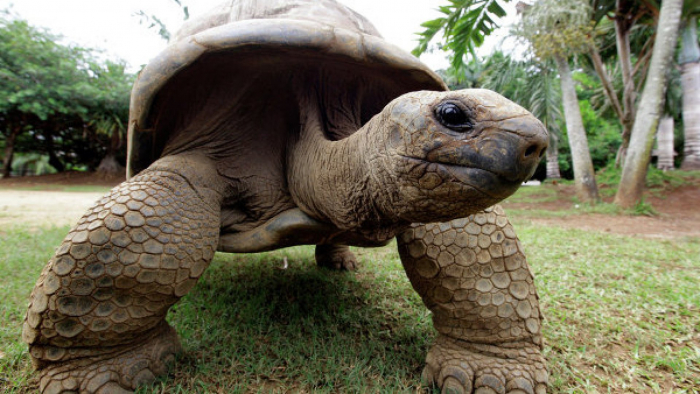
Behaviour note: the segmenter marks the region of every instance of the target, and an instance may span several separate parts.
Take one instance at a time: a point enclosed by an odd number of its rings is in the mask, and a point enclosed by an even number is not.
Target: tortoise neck
[[[368,123],[346,138],[338,141],[332,141],[326,137],[321,111],[317,106],[305,105],[306,111],[301,114],[301,126],[298,140],[291,145],[288,167],[289,189],[296,204],[308,215],[320,221],[332,223],[341,230],[360,232],[375,240],[381,241],[393,237],[398,230],[409,224],[401,221],[391,213],[390,205],[393,183],[388,177],[387,165],[389,160],[386,141],[387,135],[381,127],[382,123],[381,115],[375,116]]]

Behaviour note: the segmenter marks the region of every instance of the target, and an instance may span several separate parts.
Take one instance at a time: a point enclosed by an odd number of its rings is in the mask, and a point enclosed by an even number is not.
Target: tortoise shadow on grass
[[[243,390],[271,390],[269,383],[274,382],[273,390],[320,389],[356,391],[375,388],[400,390],[414,388],[418,385],[426,351],[434,336],[428,314],[402,272],[388,272],[361,268],[358,273],[337,272],[315,267],[312,248],[306,247],[299,253],[295,249],[255,255],[218,255],[192,292],[172,309],[168,319],[180,334],[185,352],[175,369],[176,376],[160,384],[181,386],[202,385],[202,378],[219,388],[226,386]],[[284,253],[300,254],[289,258],[289,269],[279,270]]]

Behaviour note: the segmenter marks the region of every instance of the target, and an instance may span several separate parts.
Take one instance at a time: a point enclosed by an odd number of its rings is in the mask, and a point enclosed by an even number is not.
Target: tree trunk
[[[595,46],[591,46],[590,56],[596,72],[603,86],[603,90],[611,105],[622,127],[622,138],[623,142],[618,150],[616,157],[615,166],[619,167],[623,161],[629,141],[629,136],[631,132],[632,123],[630,120],[631,112],[628,108],[631,97],[624,98],[625,107],[623,108],[617,96],[617,94],[611,81],[598,50]],[[625,57],[627,60],[627,64],[630,68],[629,58],[629,44],[626,51],[622,50],[617,50],[626,53]],[[618,38],[618,43],[629,43],[629,39]]]
[[[636,95],[632,68],[630,42],[630,30],[633,22],[627,18],[629,9],[632,2],[628,0],[616,0],[616,7],[617,15],[615,19],[616,46],[622,75],[623,85],[623,91],[622,104],[623,116],[620,120],[623,128],[622,133],[622,142],[617,155],[616,162],[616,166],[620,166],[624,163],[636,114],[635,107]]]
[[[116,158],[116,154],[121,145],[121,137],[119,127],[113,127],[111,135],[109,148],[107,153],[100,163],[97,168],[97,172],[106,175],[113,175],[122,174],[125,172],[125,168],[119,164]]]
[[[14,154],[14,148],[16,140],[20,133],[22,129],[22,125],[15,125],[10,132],[5,141],[5,155],[3,159],[2,177],[7,178],[11,177],[11,172]]]
[[[14,152],[14,141],[11,141],[9,137],[6,141],[5,148],[5,155],[3,159],[3,166],[2,177],[7,178],[11,177],[11,171]]]
[[[104,175],[114,175],[124,173],[125,168],[118,163],[114,154],[107,154],[100,162],[97,168],[97,172]]]
[[[664,0],[662,4],[656,31],[655,44],[649,70],[632,131],[629,147],[623,168],[620,184],[615,199],[615,203],[625,208],[633,206],[641,200],[655,135],[663,105],[664,96],[667,80],[667,72],[670,67],[677,39],[683,0]]]
[[[604,89],[604,93],[610,102],[613,109],[620,122],[623,126],[624,113],[609,75],[606,70],[604,64],[597,47],[592,44],[590,52],[591,61]]]
[[[560,179],[561,177],[559,165],[558,160],[558,140],[555,138],[550,138],[549,145],[547,149],[546,156],[546,179]]]
[[[55,152],[54,139],[53,137],[54,133],[44,133],[45,143],[45,148],[47,153],[49,157],[48,163],[58,172],[62,172],[65,170],[65,166],[59,158]],[[52,127],[49,125],[45,125],[45,127]],[[54,132],[56,131],[54,128]]]
[[[679,63],[681,66],[681,83],[683,91],[683,104],[684,136],[685,140],[684,155],[681,169],[686,170],[700,170],[700,49],[697,38],[697,19],[693,17],[686,21],[686,25],[683,29],[682,48],[679,58]]]
[[[578,101],[575,90],[574,83],[568,63],[567,59],[557,56],[556,61],[560,76],[565,119],[572,157],[577,198],[581,201],[594,203],[600,200],[595,179],[595,174],[588,146],[586,134],[584,129]]]
[[[670,116],[664,116],[660,122],[657,134],[657,168],[665,171],[674,169],[674,119]]]
[[[684,170],[700,170],[700,62],[688,63],[681,66],[682,70],[683,106],[684,134],[685,143],[684,150],[684,156],[681,168]]]

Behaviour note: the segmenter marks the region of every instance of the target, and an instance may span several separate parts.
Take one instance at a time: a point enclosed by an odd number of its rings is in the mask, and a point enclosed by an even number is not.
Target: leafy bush
[[[588,100],[580,100],[579,105],[585,130],[587,135],[590,154],[595,171],[597,172],[613,164],[615,160],[617,152],[621,143],[621,127],[615,120],[602,117],[597,114]],[[573,171],[571,154],[565,125],[563,128],[564,132],[559,145],[559,159],[560,171],[563,178],[569,179],[573,179]]]

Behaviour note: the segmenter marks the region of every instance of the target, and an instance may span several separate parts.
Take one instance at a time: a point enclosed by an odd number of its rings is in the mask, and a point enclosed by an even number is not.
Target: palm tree
[[[592,19],[597,25],[597,30],[606,30],[609,20],[613,20],[617,61],[622,72],[622,103],[610,88],[605,92],[623,127],[623,141],[618,158],[618,165],[622,160],[629,141],[636,112],[636,98],[643,83],[644,73],[647,69],[654,43],[654,36],[644,31],[653,29],[659,22],[659,1],[612,0],[591,0],[595,11]],[[685,132],[685,149],[682,169],[700,169],[700,50],[697,37],[697,17],[700,13],[700,0],[684,0],[681,21],[681,50],[679,54],[678,61],[682,74],[681,84],[683,88],[683,116]],[[599,76],[604,85],[611,86],[610,79],[606,72],[598,48],[593,45],[590,55]]]
[[[683,4],[683,0],[665,0],[662,4],[656,31],[655,44],[648,73],[632,131],[627,157],[624,164],[618,191],[615,197],[615,203],[623,207],[630,207],[637,203],[641,200],[642,193],[650,159],[651,150],[663,105],[667,79],[667,72],[671,64],[678,37],[678,30]]]
[[[584,202],[596,202],[600,199],[595,179],[595,175],[571,71],[569,64],[569,57],[577,53],[586,52],[590,46],[590,17],[591,9],[589,5],[578,0],[541,0],[524,11],[521,21],[516,33],[531,43],[539,59],[550,59],[554,61],[559,72],[565,119],[572,157],[577,197]]]
[[[685,143],[684,156],[681,168],[687,170],[695,170],[700,169],[700,48],[698,44],[697,29],[697,16],[700,12],[700,1],[685,1],[683,14],[681,48],[678,60],[681,70],[681,85],[683,89],[683,118]]]
[[[651,1],[641,2],[633,0],[591,0],[594,11],[591,15],[591,20],[595,26],[595,36],[600,38],[589,49],[588,53],[591,62],[604,88],[604,92],[622,127],[622,143],[618,151],[616,165],[620,166],[624,161],[631,134],[632,127],[636,116],[636,107],[639,90],[643,83],[644,76],[653,47],[653,36],[650,32],[658,19],[658,5]],[[613,79],[606,68],[606,61],[613,61],[617,63],[616,70],[620,74]],[[615,82],[620,82],[619,91],[615,89]]]
[[[558,153],[558,148],[561,135],[560,123],[562,116],[560,108],[561,102],[561,91],[556,82],[556,75],[548,65],[543,65],[539,72],[535,72],[531,79],[532,83],[525,85],[532,88],[531,92],[523,91],[523,93],[529,96],[529,104],[527,108],[541,120],[549,132],[549,145],[546,156],[546,177],[550,179],[560,179],[561,177],[559,166]]]
[[[657,134],[657,168],[664,171],[670,170],[674,170],[674,131],[674,120],[672,116],[664,115],[659,123]]]
[[[675,169],[674,159],[675,153],[674,144],[675,140],[674,135],[674,128],[676,119],[681,119],[682,115],[682,93],[680,71],[675,68],[670,68],[668,75],[667,88],[665,93],[663,115],[660,120],[658,129],[656,134],[657,156],[657,168],[666,171]]]

